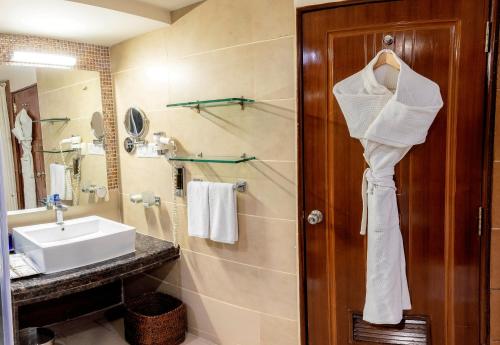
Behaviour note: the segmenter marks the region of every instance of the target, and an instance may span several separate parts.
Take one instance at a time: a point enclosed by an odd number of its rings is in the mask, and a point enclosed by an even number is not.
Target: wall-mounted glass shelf
[[[56,123],[65,123],[70,121],[70,118],[66,117],[64,118],[49,118],[37,120],[36,120],[32,122],[47,123],[53,124]]]
[[[39,152],[51,154],[60,154],[61,152],[64,153],[70,153],[78,151],[78,149],[65,149],[61,150],[57,149],[46,149],[42,150],[39,150],[35,152]]]
[[[255,100],[242,97],[240,98],[232,98],[218,99],[199,101],[195,101],[179,103],[168,104],[167,107],[186,107],[196,109],[199,113],[202,108],[215,107],[221,106],[236,105],[240,105],[243,111],[246,104],[250,104],[255,103]]]
[[[215,163],[232,164],[236,164],[251,161],[257,158],[254,156],[248,156],[244,154],[240,156],[205,156],[201,155],[187,156],[182,156],[170,157],[169,160],[172,161],[192,162],[203,163]]]

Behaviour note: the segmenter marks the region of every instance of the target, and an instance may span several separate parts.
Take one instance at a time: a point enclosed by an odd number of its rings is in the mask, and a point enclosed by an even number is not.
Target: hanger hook
[[[392,45],[394,42],[394,37],[392,35],[388,34],[383,37],[383,43],[388,46]]]

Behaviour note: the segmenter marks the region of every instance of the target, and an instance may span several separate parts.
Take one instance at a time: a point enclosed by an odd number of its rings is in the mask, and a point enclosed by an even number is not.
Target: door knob
[[[317,210],[313,210],[309,215],[307,219],[308,223],[312,225],[315,225],[321,223],[323,219],[323,215],[321,211]]]

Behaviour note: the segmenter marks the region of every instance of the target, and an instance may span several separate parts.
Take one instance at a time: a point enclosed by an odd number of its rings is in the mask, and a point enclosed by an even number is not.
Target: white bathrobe
[[[351,137],[359,139],[364,148],[364,157],[369,167],[364,173],[362,185],[363,213],[361,223],[361,234],[365,234],[368,227],[368,242],[366,288],[366,295],[363,320],[375,324],[397,324],[401,322],[404,310],[412,309],[406,275],[406,267],[402,236],[400,230],[395,184],[393,178],[395,166],[413,146],[424,142],[428,131],[443,103],[438,84],[416,73],[395,54],[389,50],[384,50],[394,55],[400,66],[400,71],[389,65],[383,65],[375,70],[373,68],[383,50],[361,71],[336,84],[333,91],[346,120]]]
[[[37,207],[36,191],[36,186],[34,172],[33,158],[31,150],[32,150],[32,132],[33,122],[24,108],[17,115],[15,121],[15,126],[12,131],[22,147],[23,151],[21,158],[24,192],[25,208],[28,209]]]

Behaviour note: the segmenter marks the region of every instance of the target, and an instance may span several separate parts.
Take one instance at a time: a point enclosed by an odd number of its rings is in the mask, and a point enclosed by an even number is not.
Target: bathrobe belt
[[[373,189],[377,187],[384,187],[393,189],[394,191],[396,190],[395,183],[393,177],[394,173],[394,167],[388,167],[390,168],[380,169],[375,171],[369,167],[364,171],[362,185],[362,203],[363,201],[362,217],[360,235],[366,235],[367,228],[368,214],[368,206],[367,195],[368,193],[373,194]]]

